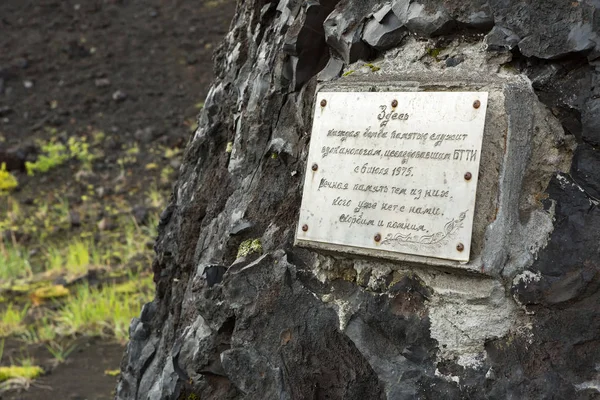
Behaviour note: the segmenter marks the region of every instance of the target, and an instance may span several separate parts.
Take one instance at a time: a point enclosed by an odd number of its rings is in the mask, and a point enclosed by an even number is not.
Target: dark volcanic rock
[[[598,393],[593,384],[598,378],[596,361],[600,351],[598,334],[600,323],[597,317],[600,298],[600,272],[597,262],[600,256],[600,248],[596,245],[600,239],[600,211],[579,187],[567,175],[558,175],[551,183],[548,192],[557,205],[556,216],[557,224],[547,248],[543,250],[529,272],[516,282],[512,290],[519,302],[527,306],[528,311],[535,314],[529,344],[519,339],[511,343],[512,337],[490,343],[489,353],[496,372],[519,384],[511,387],[507,385],[496,392],[498,396],[514,396],[520,398],[596,398]],[[525,345],[529,350],[526,357],[518,354]],[[539,363],[540,358],[545,358],[548,363]],[[555,367],[550,367],[555,363],[560,363]]]
[[[269,392],[273,398],[312,398],[317,397],[344,398],[359,398],[365,396],[376,399],[382,397],[382,388],[375,378],[373,371],[352,342],[338,330],[338,317],[333,311],[323,307],[320,301],[296,279],[296,269],[287,262],[284,254],[275,266],[271,257],[265,256],[232,275],[224,287],[224,295],[227,300],[244,306],[236,312],[235,330],[232,339],[232,348],[222,356],[224,370],[236,386],[245,394],[253,397]],[[311,315],[304,326],[298,325],[293,314]],[[249,287],[267,287],[270,295],[261,299],[260,292]],[[250,371],[264,371],[265,376],[261,377],[246,373]],[[260,335],[260,341],[255,340]]]
[[[573,178],[581,187],[584,192],[593,199],[600,200],[600,151],[586,144],[581,144],[575,153],[573,165],[571,173]]]
[[[583,140],[595,146],[600,146],[600,72],[597,68],[592,75],[591,84],[591,93],[585,104],[581,107],[582,133]]]
[[[595,48],[597,43],[599,23],[596,16],[598,4],[591,0],[586,0],[579,2],[566,2],[559,0],[525,3],[515,0],[490,0],[489,5],[494,15],[495,24],[500,27],[507,28],[520,38],[518,45],[520,52],[528,57],[535,57],[549,59],[561,57],[571,53],[589,51]]]
[[[571,59],[555,63],[545,63],[531,67],[529,75],[534,89],[542,102],[549,107],[552,112],[561,122],[565,130],[579,139],[582,137],[582,113],[586,112],[585,103],[595,96],[591,89],[592,85],[592,70],[585,60],[580,57]],[[590,114],[586,114],[585,123],[587,124],[586,135],[590,135],[593,122],[589,120]]]
[[[342,60],[335,58],[331,57],[325,68],[318,74],[318,81],[329,81],[339,77],[342,71],[344,64]]]
[[[433,2],[429,2],[429,4],[425,4],[408,0],[395,0],[392,6],[393,11],[400,21],[403,22],[410,31],[423,36],[429,36],[438,35],[450,31],[453,22],[452,18],[445,8],[441,4]]]
[[[215,54],[216,78],[199,118],[199,126],[185,151],[171,203],[161,215],[153,265],[156,297],[132,323],[117,394],[117,399],[508,399],[590,399],[598,397],[600,346],[600,167],[597,102],[600,92],[594,61],[598,31],[597,4],[592,1],[560,2],[402,0],[271,2],[241,1],[226,40]],[[293,245],[311,134],[311,121],[318,81],[334,80],[354,67],[346,64],[376,56],[378,74],[361,76],[369,85],[389,74],[385,84],[398,83],[416,70],[436,91],[440,88],[427,81],[438,73],[458,81],[451,90],[462,90],[464,84],[492,79],[503,83],[503,92],[490,93],[489,109],[503,107],[506,127],[490,113],[486,123],[499,130],[485,153],[506,161],[512,169],[496,170],[483,162],[480,185],[511,201],[502,210],[491,195],[489,220],[482,229],[498,242],[481,245],[498,247],[495,255],[500,271],[448,269],[311,251]],[[239,245],[248,239],[260,244],[260,253],[237,259]],[[510,228],[496,233],[503,214],[510,215]],[[351,85],[357,73],[341,77],[337,83]],[[528,226],[528,237],[518,236],[521,226]],[[443,57],[430,57],[432,51],[443,52]]]
[[[393,47],[399,44],[403,38],[407,35],[406,29],[396,15],[392,12],[391,5],[386,5],[380,10],[373,14],[373,18],[366,23],[363,35],[363,40],[377,50],[385,50]]]
[[[301,9],[298,16],[291,25],[286,33],[283,50],[290,55],[289,65],[293,72],[293,86],[298,89],[309,79],[316,73],[326,65],[329,56],[325,40],[325,35],[323,22],[327,16],[332,10],[337,0],[323,0],[319,2],[315,1],[306,3]]]
[[[18,170],[25,171],[25,163],[28,161],[34,161],[37,153],[36,147],[32,145],[23,145],[23,146],[4,149],[0,146],[0,165],[5,164],[7,171],[14,171]]]
[[[364,59],[369,57],[370,52],[367,45],[362,41],[361,34],[363,28],[363,24],[357,27],[346,25],[347,21],[340,17],[339,18],[331,20],[326,27],[328,35],[327,42],[336,53],[340,57],[347,63],[351,63],[360,59]]]
[[[515,33],[508,29],[498,26],[494,26],[492,30],[488,33],[485,39],[487,45],[489,50],[497,51],[502,49],[511,50],[517,46],[520,39]]]
[[[598,289],[597,274],[600,272],[595,264],[595,260],[600,256],[600,248],[595,244],[600,238],[600,232],[597,228],[600,223],[600,209],[594,205],[594,199],[590,198],[573,179],[566,175],[561,174],[551,181],[548,191],[552,200],[557,202],[556,215],[557,223],[547,248],[540,253],[538,259],[532,267],[532,273],[516,282],[513,290],[519,301],[524,304],[556,304],[572,300],[584,294],[590,287],[595,293]]]

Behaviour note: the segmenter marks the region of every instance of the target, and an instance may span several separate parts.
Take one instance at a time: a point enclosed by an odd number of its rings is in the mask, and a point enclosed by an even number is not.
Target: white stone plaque
[[[384,256],[404,254],[467,262],[469,258],[481,149],[488,96],[488,92],[320,92],[317,96],[300,214],[296,237],[296,244],[353,252],[362,249],[369,253]]]

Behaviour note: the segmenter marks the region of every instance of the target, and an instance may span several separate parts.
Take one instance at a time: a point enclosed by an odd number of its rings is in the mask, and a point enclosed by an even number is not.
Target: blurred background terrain
[[[0,399],[46,399],[48,395],[62,399],[112,399],[130,318],[139,314],[141,304],[152,299],[154,290],[151,273],[152,247],[161,211],[166,204],[180,165],[183,150],[196,125],[196,116],[203,105],[213,73],[212,54],[227,31],[235,8],[234,0],[68,0],[2,0],[0,4]]]

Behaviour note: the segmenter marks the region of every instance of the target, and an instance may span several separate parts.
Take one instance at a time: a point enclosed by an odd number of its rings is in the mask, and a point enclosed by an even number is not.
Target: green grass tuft
[[[0,239],[0,282],[5,282],[12,279],[15,279],[27,276],[31,276],[32,270],[27,256],[22,253],[24,249],[20,249],[11,244],[5,244]]]
[[[65,346],[55,341],[51,341],[45,345],[46,348],[54,358],[54,359],[60,363],[63,363],[70,354],[76,349],[76,345],[72,344]]]
[[[20,333],[25,332],[25,327],[23,323],[23,320],[26,315],[28,310],[27,306],[21,309],[20,309],[11,303],[0,313],[0,337],[6,337],[11,335]]]
[[[67,244],[66,249],[60,249],[55,247],[49,246],[46,252],[46,270],[62,270],[74,274],[79,274],[86,273],[91,265],[101,265],[104,259],[90,240],[85,240],[77,239]]]
[[[129,293],[116,285],[107,286],[102,289],[92,288],[87,285],[83,285],[79,287],[76,294],[60,309],[56,313],[53,319],[57,325],[57,329],[60,334],[71,336],[78,334],[107,337],[112,336],[121,341],[126,341],[128,337],[128,328],[131,319],[138,314],[142,304],[149,301],[153,293],[153,284],[151,276],[141,279],[135,276],[130,278],[138,284],[136,294]]]
[[[19,335],[20,340],[28,344],[47,343],[51,343],[57,338],[56,327],[50,319],[46,315],[37,321],[36,326],[32,326],[28,327],[26,331]]]

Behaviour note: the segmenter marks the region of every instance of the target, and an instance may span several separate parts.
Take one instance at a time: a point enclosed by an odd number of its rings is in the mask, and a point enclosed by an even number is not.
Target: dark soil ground
[[[93,226],[95,238],[102,244],[103,232],[113,213],[147,210],[161,207],[148,200],[148,188],[152,187],[166,199],[177,173],[181,152],[190,137],[213,75],[212,54],[227,31],[235,8],[234,0],[0,0],[0,158],[17,178],[19,185],[13,196],[28,214],[35,214],[38,198],[49,202],[59,197],[65,199],[72,210],[77,209],[82,220],[67,227],[49,226],[51,237],[69,236],[88,223]],[[6,343],[2,365],[12,355],[25,352],[48,372],[26,390],[1,394],[0,399],[111,399],[117,378],[105,375],[103,371],[119,368],[124,345],[88,338],[79,338],[75,351],[60,365],[52,366],[50,355],[42,345],[23,349],[23,344],[10,339]],[[70,137],[83,138],[94,145],[93,173],[82,173],[78,165],[68,163],[47,174],[27,176],[24,166],[25,161],[34,161],[40,152],[40,143],[56,140],[66,143]],[[43,254],[43,244],[17,227],[11,231],[12,238],[33,251],[29,254]],[[138,267],[150,269],[150,264]]]
[[[105,342],[92,338],[78,340],[74,345],[76,347],[63,363],[58,364],[44,346],[33,346],[27,349],[28,355],[34,358],[39,365],[50,372],[33,381],[28,388],[13,391],[4,395],[1,399],[9,399],[46,400],[50,398],[69,400],[105,400],[114,398],[114,391],[116,384],[116,377],[106,374],[105,371],[114,370],[120,361],[124,350],[122,345],[115,343]],[[19,358],[23,351],[22,345],[14,341],[6,342],[5,357]]]

